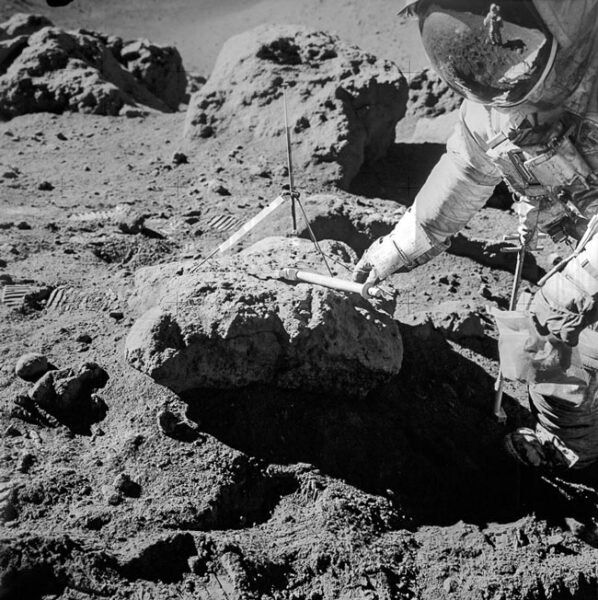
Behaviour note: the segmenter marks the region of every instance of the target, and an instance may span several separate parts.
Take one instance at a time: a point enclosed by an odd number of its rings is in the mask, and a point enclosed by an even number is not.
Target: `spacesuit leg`
[[[553,275],[535,295],[530,308],[536,331],[529,338],[526,346],[530,359],[530,367],[528,377],[531,405],[537,424],[536,431],[521,430],[509,435],[505,441],[508,449],[524,463],[531,456],[536,466],[585,468],[598,459],[598,375],[595,363],[588,362],[587,353],[598,351],[598,332],[593,331],[598,321],[598,233],[587,242],[584,249],[559,273]]]

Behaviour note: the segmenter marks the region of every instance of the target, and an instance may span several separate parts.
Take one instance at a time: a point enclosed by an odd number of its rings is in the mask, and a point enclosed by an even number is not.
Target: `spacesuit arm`
[[[376,241],[366,252],[356,267],[354,277],[361,281],[374,270],[378,280],[400,270],[406,271],[426,262],[446,249],[451,236],[458,232],[485,203],[501,179],[500,171],[488,158],[466,123],[468,102],[464,102],[461,111],[461,116],[454,132],[447,143],[447,151],[434,168],[411,206],[390,234]]]

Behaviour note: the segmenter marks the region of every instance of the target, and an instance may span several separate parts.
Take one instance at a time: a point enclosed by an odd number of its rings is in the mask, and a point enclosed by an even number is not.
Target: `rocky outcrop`
[[[407,108],[406,116],[429,117],[429,118],[436,117],[457,110],[460,106],[463,100],[461,96],[446,84],[432,69],[426,68],[412,77],[409,81],[409,97]]]
[[[89,31],[65,31],[55,27],[44,17],[18,14],[0,26],[0,116],[7,118],[35,112],[54,112],[75,111],[106,115],[116,115],[126,106],[140,105],[155,110],[169,112],[176,109],[185,96],[186,80],[180,56],[175,48],[156,46],[144,40],[126,43],[119,38],[105,36]]]
[[[397,324],[385,310],[377,310],[359,296],[301,283],[295,285],[278,280],[274,275],[277,268],[295,265],[324,271],[310,241],[269,237],[236,256],[213,261],[196,270],[191,262],[140,269],[136,277],[136,293],[132,300],[132,306],[144,312],[132,328],[126,342],[126,357],[131,365],[178,393],[199,388],[235,389],[252,384],[264,384],[325,394],[361,396],[399,372],[402,358],[402,344]],[[356,256],[342,243],[325,241],[320,244],[326,253],[339,262],[352,262]]]
[[[390,200],[357,198],[351,195],[321,194],[313,194],[301,200],[312,229],[317,239],[337,240],[346,244],[359,254],[366,250],[375,239],[390,232],[407,209]],[[291,230],[289,211],[283,209],[275,213],[263,227],[256,229],[256,236],[262,233],[273,232],[282,235]],[[298,235],[308,240],[309,234],[302,213],[298,208]]]
[[[409,98],[405,118],[396,126],[397,141],[411,144],[434,143],[445,144],[452,133],[458,118],[458,110],[463,100],[461,96],[451,88],[431,69],[427,68],[414,75],[409,81]]]
[[[265,153],[278,156],[285,148],[284,138],[283,91],[287,85],[289,124],[293,134],[295,158],[299,167],[307,170],[325,181],[333,181],[346,189],[365,161],[374,161],[382,157],[393,142],[395,124],[404,116],[408,93],[406,80],[395,64],[375,57],[328,34],[295,26],[259,27],[232,38],[224,45],[211,75],[204,87],[192,97],[186,120],[185,139],[192,145],[214,136],[221,140],[248,141]]]

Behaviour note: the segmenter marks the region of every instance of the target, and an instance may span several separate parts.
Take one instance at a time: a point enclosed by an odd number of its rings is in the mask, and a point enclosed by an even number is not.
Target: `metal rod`
[[[310,236],[317,250],[320,254],[331,277],[334,275],[330,267],[325,254],[321,248],[317,239],[312,229],[308,218],[305,210],[301,201],[297,197],[297,202],[299,206],[303,216]]]
[[[516,308],[518,294],[521,283],[526,250],[526,244],[522,244],[517,253],[517,260],[510,300],[509,305],[509,310],[512,311]],[[493,408],[493,413],[500,423],[504,423],[507,417],[502,405],[504,382],[504,378],[499,366],[499,373],[495,385],[495,396]]]
[[[216,254],[221,253],[231,248],[235,245],[254,228],[286,201],[286,196],[280,195],[266,207],[262,209],[259,213],[247,222],[231,236],[216,248],[199,263],[192,268],[192,272],[198,269]]]
[[[311,283],[333,289],[360,294],[363,297],[367,299],[374,297],[382,297],[382,293],[378,288],[367,283],[362,284],[348,280],[323,275],[306,271],[302,271],[295,268],[284,268],[279,270],[277,277],[291,281],[299,281]]]
[[[283,88],[283,94],[284,114],[286,138],[287,163],[289,182],[289,190],[291,198],[292,233],[293,235],[297,235],[297,227],[296,208],[295,203],[296,199],[294,181],[293,165],[292,156],[291,137],[288,116],[286,85]]]

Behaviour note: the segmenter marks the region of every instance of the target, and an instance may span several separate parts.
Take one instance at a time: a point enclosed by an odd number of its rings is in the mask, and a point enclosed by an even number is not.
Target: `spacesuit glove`
[[[359,283],[369,283],[374,284],[385,278],[405,265],[406,261],[404,256],[391,237],[387,235],[376,240],[364,253],[356,265],[353,272],[353,280]]]
[[[518,225],[517,230],[519,237],[520,244],[527,246],[535,246],[537,239],[537,232],[540,209],[538,203],[526,197],[522,196],[520,200],[516,201],[513,207],[514,212],[518,215]]]

